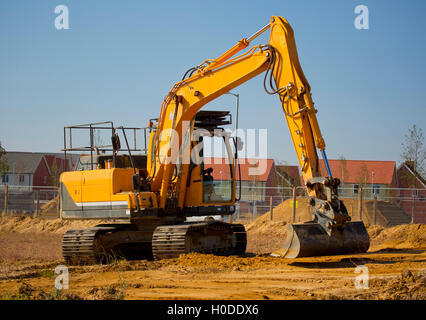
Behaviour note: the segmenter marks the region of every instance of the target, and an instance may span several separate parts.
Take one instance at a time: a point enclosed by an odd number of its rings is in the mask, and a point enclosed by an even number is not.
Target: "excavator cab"
[[[235,174],[234,159],[231,147],[231,139],[230,134],[221,126],[231,124],[229,112],[215,111],[199,111],[195,119],[195,129],[205,133],[198,137],[198,151],[200,162],[200,170],[202,174],[202,204],[207,205],[217,203],[235,203]],[[205,154],[206,148],[212,153],[210,156]]]
[[[202,208],[203,212],[210,215],[225,215],[232,214],[234,210],[236,182],[233,151],[231,145],[233,142],[229,132],[225,130],[224,126],[231,124],[231,116],[229,112],[225,111],[199,111],[194,119],[190,151],[191,154],[190,163],[186,168],[188,176],[186,186],[184,209],[185,214],[189,216],[198,208]],[[184,167],[178,163],[176,173],[179,176],[180,170]]]

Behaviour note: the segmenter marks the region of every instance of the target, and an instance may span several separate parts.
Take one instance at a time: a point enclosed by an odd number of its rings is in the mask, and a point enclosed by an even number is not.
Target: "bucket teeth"
[[[289,224],[285,243],[282,249],[281,249],[270,254],[277,257],[294,258],[301,257],[320,256],[359,253],[363,253],[367,251],[370,244],[370,240],[364,224],[360,221],[346,223],[343,228],[333,228],[330,236],[318,223],[312,222],[297,224]]]

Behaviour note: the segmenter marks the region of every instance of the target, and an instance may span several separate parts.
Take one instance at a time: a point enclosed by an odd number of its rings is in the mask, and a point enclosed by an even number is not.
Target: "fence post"
[[[57,218],[60,218],[60,187],[58,187],[57,198],[58,198],[57,201]]]
[[[360,221],[362,221],[362,190],[363,192],[362,187],[359,187],[358,192],[358,213]]]
[[[374,221],[373,219],[374,225],[377,225],[377,217],[376,219],[377,213],[377,196],[374,196],[373,207]]]
[[[36,218],[40,214],[39,210],[40,206],[40,191],[38,188],[36,191],[36,208],[34,218]]]
[[[272,222],[273,218],[273,199],[271,195],[270,197],[270,219]]]
[[[292,223],[295,223],[296,211],[296,188],[297,187],[293,186],[293,193],[292,198],[293,204],[293,208]]]
[[[6,183],[5,188],[5,192],[4,207],[3,216],[6,216],[7,214],[8,209],[7,205],[8,199],[8,186]]]

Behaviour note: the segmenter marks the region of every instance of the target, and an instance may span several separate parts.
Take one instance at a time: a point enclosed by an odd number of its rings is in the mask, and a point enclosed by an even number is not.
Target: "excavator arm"
[[[158,121],[155,152],[157,152],[155,165],[156,167],[151,185],[154,190],[160,190],[160,202],[159,207],[164,208],[167,196],[167,192],[174,170],[175,165],[178,159],[178,153],[181,149],[184,133],[188,130],[188,126],[196,114],[204,105],[252,78],[256,76],[267,69],[268,65],[268,57],[266,52],[258,47],[252,50],[247,54],[236,58],[227,65],[217,64],[216,67],[209,70],[202,71],[183,81],[175,85],[173,89],[166,98],[167,102],[161,115]],[[186,180],[184,177],[180,180]]]
[[[175,84],[164,100],[159,118],[153,156],[155,162],[153,165],[152,190],[160,190],[160,208],[164,208],[168,190],[183,138],[183,134],[188,129],[183,126],[189,123],[204,105],[252,78],[266,71],[265,78],[265,90],[271,94],[278,94],[296,151],[303,177],[307,181],[312,178],[320,176],[317,149],[325,151],[325,143],[320,131],[310,91],[310,86],[303,73],[298,57],[292,28],[285,19],[278,17],[272,17],[270,23],[249,38],[240,40],[236,45],[214,60],[208,60],[196,68],[192,76]],[[251,40],[267,29],[271,29],[269,44],[252,48],[245,54],[232,58],[239,51],[246,48]],[[268,81],[271,89],[266,88]]]
[[[312,246],[312,241],[322,242],[313,247],[328,247],[328,251],[339,252],[345,249],[360,251],[367,251],[369,244],[368,236],[362,223],[348,227],[350,218],[342,201],[338,200],[337,189],[340,181],[332,177],[325,153],[325,143],[320,130],[316,116],[317,111],[312,100],[309,84],[300,65],[292,28],[284,18],[273,16],[269,24],[250,37],[239,41],[236,45],[214,60],[207,60],[199,66],[192,68],[189,77],[175,84],[162,103],[156,134],[152,141],[149,169],[151,190],[157,193],[159,201],[158,205],[159,209],[165,209],[170,198],[171,186],[176,164],[182,155],[181,151],[185,133],[191,131],[191,122],[199,110],[206,104],[256,76],[265,72],[264,86],[267,93],[278,95],[294,145],[313,209],[313,226],[303,225],[289,230],[288,238],[292,238],[285,253],[278,254],[285,256],[294,256],[294,250],[297,256],[314,255],[317,251],[311,248],[304,251],[302,237],[308,238],[313,234],[317,235],[309,241],[305,248]],[[270,28],[269,44],[253,47],[243,54],[235,55],[247,47],[252,39]],[[176,183],[174,192],[178,207],[182,208],[185,195],[185,183]],[[328,173],[328,177],[320,177],[318,150],[321,151]],[[187,181],[188,170],[181,170],[178,181]],[[295,239],[299,238],[297,246]]]

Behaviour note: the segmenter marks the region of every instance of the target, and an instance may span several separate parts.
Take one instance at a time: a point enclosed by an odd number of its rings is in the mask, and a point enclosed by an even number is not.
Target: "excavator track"
[[[63,257],[67,264],[74,265],[94,264],[108,261],[113,255],[112,248],[106,248],[102,243],[100,237],[107,233],[113,233],[118,230],[120,230],[120,226],[112,225],[110,226],[101,225],[94,227],[85,229],[69,230],[63,235],[62,248]]]
[[[218,255],[240,255],[245,253],[247,240],[246,233],[244,226],[240,224],[230,224],[218,221],[212,221],[199,223],[187,223],[178,225],[160,226],[155,229],[152,241],[152,252],[155,260],[179,257],[180,254],[194,252],[215,254]]]
[[[241,255],[245,253],[247,244],[247,236],[245,228],[242,224],[233,224],[232,227],[233,232],[236,237],[236,245],[234,249],[234,255]]]
[[[62,244],[62,249],[63,257],[67,264],[96,264],[95,240],[98,229],[96,228],[87,229],[69,230],[64,234]]]
[[[244,226],[240,224],[230,224],[218,221],[209,221],[200,223],[188,223],[176,225],[160,226],[156,228],[152,236],[151,249],[153,254],[147,258],[161,259],[178,257],[180,254],[192,252],[208,253],[222,255],[243,255],[246,249],[247,238]],[[148,243],[137,242],[125,243],[117,235],[121,232],[128,233],[129,226],[121,225],[100,225],[95,227],[84,229],[70,230],[65,233],[62,244],[63,257],[68,265],[83,265],[109,262],[119,256],[135,258],[142,258],[136,253],[145,250]]]

